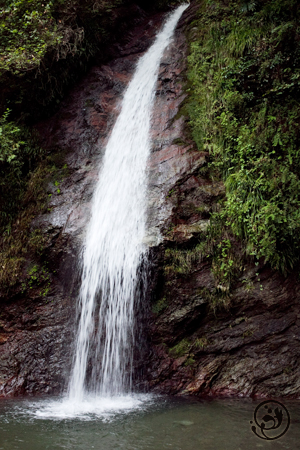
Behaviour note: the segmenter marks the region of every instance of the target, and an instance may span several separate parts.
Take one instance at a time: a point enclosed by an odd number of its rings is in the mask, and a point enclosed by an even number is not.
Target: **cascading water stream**
[[[93,197],[91,218],[87,230],[82,263],[83,267],[82,280],[79,299],[81,312],[78,330],[74,363],[69,386],[69,400],[81,401],[87,392],[103,396],[114,396],[129,392],[131,388],[132,360],[134,342],[134,307],[138,293],[139,269],[148,250],[143,241],[145,236],[146,220],[146,192],[147,184],[146,165],[150,150],[150,122],[160,61],[164,51],[169,43],[179,18],[188,5],[182,5],[171,14],[152,46],[139,61],[134,75],[124,95],[121,111],[111,134],[106,150],[97,186]],[[91,358],[93,362],[87,388],[87,373],[88,363]]]

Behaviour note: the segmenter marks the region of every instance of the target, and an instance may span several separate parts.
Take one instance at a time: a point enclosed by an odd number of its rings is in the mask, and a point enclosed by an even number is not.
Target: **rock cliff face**
[[[148,316],[148,339],[147,384],[151,390],[171,394],[192,394],[212,396],[285,396],[298,397],[300,393],[300,369],[297,357],[300,351],[299,324],[299,282],[296,273],[284,279],[265,266],[245,266],[232,292],[224,296],[221,304],[216,304],[214,294],[217,288],[207,255],[191,255],[183,261],[179,260],[207,229],[210,212],[217,208],[217,202],[224,194],[224,186],[219,182],[213,183],[205,177],[208,155],[197,150],[185,131],[187,117],[182,113],[185,95],[183,88],[188,48],[184,31],[189,25],[197,8],[193,5],[183,14],[173,42],[165,53],[161,64],[152,123],[153,148],[149,164],[149,229],[147,238],[150,248],[149,300],[152,308]],[[36,218],[32,228],[41,229],[46,240],[46,253],[52,287],[47,295],[41,296],[39,290],[34,291],[30,299],[23,298],[21,292],[1,305],[0,332],[0,395],[59,393],[65,388],[70,368],[79,274],[78,258],[90,209],[90,203],[107,138],[118,113],[123,92],[132,75],[137,59],[149,46],[162,21],[161,14],[150,18],[142,16],[124,43],[112,48],[112,60],[103,66],[95,67],[70,94],[57,114],[37,127],[43,144],[47,149],[58,148],[67,153],[66,162],[69,173],[60,184],[59,194],[54,185],[49,186],[49,212]],[[170,253],[184,266],[184,270],[175,270],[170,261]]]
[[[164,195],[161,205],[165,221],[162,227],[162,243],[153,250],[152,319],[149,332],[151,339],[148,378],[151,390],[172,394],[193,394],[205,396],[272,397],[300,397],[300,368],[298,358],[300,350],[299,325],[300,298],[298,273],[292,273],[286,279],[262,263],[258,266],[250,263],[241,267],[241,275],[228,294],[225,286],[219,286],[213,275],[209,255],[189,251],[201,237],[209,222],[208,215],[218,207],[217,202],[224,194],[224,186],[219,182],[210,182],[205,175],[208,154],[194,151],[193,145],[185,136],[184,117],[175,120],[179,105],[183,98],[181,83],[184,72],[184,62],[187,49],[182,30],[188,26],[196,9],[196,5],[188,9],[182,19],[176,34],[176,40],[162,64],[159,82],[159,91],[162,95],[157,99],[154,117],[153,133],[155,142],[156,124],[160,122],[160,149],[152,154],[151,163],[155,169],[151,179],[158,179],[160,193]],[[173,145],[170,138],[181,138],[180,145]],[[170,117],[162,119],[165,107]],[[235,251],[240,252],[238,243]],[[160,204],[156,198],[155,205]]]
[[[133,29],[122,43],[113,46],[105,52],[112,54],[110,61],[105,65],[94,67],[63,103],[58,113],[50,119],[37,125],[42,145],[47,149],[66,155],[65,161],[69,175],[59,182],[59,188],[52,182],[48,187],[49,199],[48,212],[35,218],[31,229],[41,231],[45,241],[42,258],[47,262],[47,277],[50,287],[49,292],[43,291],[33,283],[32,289],[23,294],[22,285],[22,274],[20,274],[20,285],[13,297],[7,299],[5,295],[1,298],[0,339],[0,396],[8,396],[24,394],[59,393],[66,387],[71,365],[72,344],[74,340],[74,326],[76,319],[76,302],[80,269],[78,266],[79,254],[89,216],[91,199],[106,142],[119,110],[123,92],[131,77],[138,59],[150,45],[163,20],[163,14],[158,14],[150,17],[141,11]],[[32,278],[37,275],[33,271]]]

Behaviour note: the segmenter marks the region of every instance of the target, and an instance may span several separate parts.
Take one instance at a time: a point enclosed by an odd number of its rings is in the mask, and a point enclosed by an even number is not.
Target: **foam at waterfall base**
[[[77,418],[83,420],[92,420],[96,418],[100,418],[104,421],[108,421],[114,419],[117,415],[143,409],[152,404],[154,400],[154,396],[147,394],[130,394],[111,397],[102,397],[91,394],[87,394],[80,400],[76,400],[65,397],[55,400],[46,400],[29,403],[28,413],[36,418],[45,419],[57,419],[57,420]]]

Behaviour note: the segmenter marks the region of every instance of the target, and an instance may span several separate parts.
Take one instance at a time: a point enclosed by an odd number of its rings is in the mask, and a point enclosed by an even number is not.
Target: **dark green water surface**
[[[77,450],[161,450],[165,449],[180,450],[259,450],[300,449],[300,401],[282,401],[290,413],[291,423],[289,429],[280,439],[268,441],[256,437],[251,430],[254,411],[259,402],[248,400],[220,400],[206,401],[140,396],[132,400],[128,398],[114,401],[107,399],[89,399],[80,406],[70,404],[62,399],[18,400],[0,400],[0,450],[56,450],[60,449]],[[287,422],[284,417],[281,428],[283,430]]]

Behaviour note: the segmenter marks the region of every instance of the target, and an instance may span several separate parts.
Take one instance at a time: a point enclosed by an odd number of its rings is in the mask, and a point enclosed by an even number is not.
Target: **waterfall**
[[[170,41],[178,20],[187,5],[181,5],[171,14],[151,47],[139,61],[134,75],[124,95],[121,110],[106,147],[105,153],[92,203],[91,218],[87,228],[86,237],[82,253],[82,278],[79,299],[80,314],[73,367],[69,387],[69,399],[81,401],[88,392],[102,396],[113,396],[130,392],[132,380],[132,364],[135,326],[134,311],[137,300],[140,267],[147,254],[147,247],[143,242],[145,235],[146,221],[147,183],[146,164],[150,149],[150,122],[160,61],[164,51]]]

